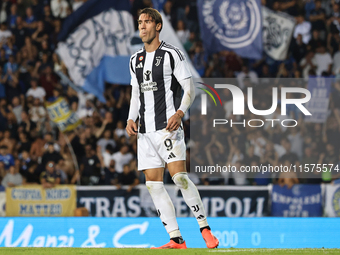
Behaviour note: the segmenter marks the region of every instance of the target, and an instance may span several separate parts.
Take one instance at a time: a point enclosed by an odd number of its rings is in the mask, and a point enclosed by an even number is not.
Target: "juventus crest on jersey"
[[[179,49],[162,41],[157,50],[153,52],[146,52],[144,48],[132,55],[130,62],[131,86],[138,86],[139,90],[139,133],[145,133],[160,130],[166,127],[168,119],[176,112],[180,105],[181,101],[181,88],[179,81],[189,78],[191,74],[183,54]]]

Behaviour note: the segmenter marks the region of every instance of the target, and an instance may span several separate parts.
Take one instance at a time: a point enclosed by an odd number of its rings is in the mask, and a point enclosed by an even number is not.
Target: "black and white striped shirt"
[[[146,52],[144,48],[132,55],[130,62],[131,86],[138,86],[139,90],[139,133],[145,133],[160,130],[166,127],[168,119],[176,112],[180,105],[181,101],[181,93],[182,89],[179,82],[192,76],[183,54],[179,49],[162,41],[159,47],[153,52]]]

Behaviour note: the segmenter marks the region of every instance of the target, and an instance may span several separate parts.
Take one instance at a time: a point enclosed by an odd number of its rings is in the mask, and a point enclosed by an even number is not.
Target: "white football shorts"
[[[170,162],[185,160],[186,158],[186,147],[184,139],[184,132],[181,127],[176,130],[171,132],[164,129],[152,132],[144,133],[139,133],[137,142],[138,166],[138,170],[141,171],[147,169],[158,168],[165,167],[165,163],[172,163]]]

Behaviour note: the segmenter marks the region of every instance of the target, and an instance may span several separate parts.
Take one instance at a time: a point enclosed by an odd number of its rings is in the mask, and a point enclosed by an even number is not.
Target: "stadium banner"
[[[40,185],[32,185],[28,186],[21,186],[13,188],[6,188],[6,216],[25,216],[29,217],[46,216],[73,216],[76,205],[76,192],[75,185],[61,185],[49,189],[45,189]]]
[[[75,84],[82,87],[86,91],[93,94],[104,103],[105,99],[103,94],[104,90],[105,82],[130,85],[129,60],[132,53],[130,47],[130,41],[135,31],[132,16],[130,13],[130,2],[127,0],[88,0],[78,9],[66,18],[61,31],[58,37],[59,41],[57,52],[61,59],[65,64],[68,70],[70,76]]]
[[[198,0],[197,3],[199,20],[202,40],[205,48],[209,53],[217,52],[225,50],[233,51],[240,56],[253,59],[261,59],[263,50],[262,41],[262,25],[261,2],[260,0],[237,0],[215,1]]]
[[[310,111],[312,115],[306,116],[304,120],[305,122],[320,123],[324,123],[329,115],[328,112],[329,99],[331,90],[332,83],[334,79],[322,77],[309,77],[308,82],[308,89],[311,93],[311,98],[308,103],[305,104],[306,108]]]
[[[340,184],[336,184],[338,185],[324,185],[326,186],[325,195],[325,212],[326,216],[331,217],[340,217]]]
[[[0,217],[5,217],[6,215],[5,207],[6,205],[6,192],[4,191],[0,191]]]
[[[294,185],[290,190],[286,186],[282,187],[278,185],[273,185],[271,199],[271,215],[278,217],[318,217],[322,216],[323,211],[322,204],[322,194],[320,185],[314,185]]]
[[[0,247],[87,247],[100,248],[104,247],[129,248],[148,248],[162,245],[170,239],[159,218],[102,218],[74,217],[68,218],[60,217],[38,218],[18,218],[0,218]],[[219,248],[322,248],[339,248],[340,218],[278,218],[274,217],[260,218],[207,218],[213,233],[220,241]],[[204,241],[200,233],[196,218],[179,218],[178,223],[188,248],[206,248]]]
[[[77,207],[86,207],[89,211],[90,215],[96,217],[155,217],[157,214],[154,205],[147,189],[144,185],[139,185],[129,193],[124,189],[117,189],[111,186],[93,187],[77,187]],[[214,187],[198,186],[199,191],[207,214],[210,217],[261,217],[269,214],[268,209],[269,188],[267,186],[261,187],[251,187],[247,186],[241,187]],[[191,211],[187,206],[183,198],[179,189],[173,185],[164,185],[170,196],[176,209],[176,213],[177,217],[194,217]]]
[[[48,112],[50,120],[51,120],[58,126],[59,130],[63,132],[70,131],[77,127],[81,124],[81,121],[76,113],[70,110],[68,103],[63,97],[59,97],[53,102],[46,102],[46,108]]]
[[[276,12],[267,8],[267,7],[262,6],[263,37],[263,41],[264,49],[267,55],[276,60],[285,60],[286,58],[290,43],[294,30],[295,25],[295,21],[294,17],[282,12]]]

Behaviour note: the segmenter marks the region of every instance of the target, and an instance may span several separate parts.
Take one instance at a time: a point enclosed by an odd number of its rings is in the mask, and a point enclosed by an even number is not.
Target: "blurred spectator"
[[[221,60],[218,54],[213,54],[209,62],[209,64],[205,73],[205,76],[211,78],[222,77],[223,75],[223,65]]]
[[[81,119],[88,116],[92,116],[95,109],[94,110],[94,106],[92,102],[90,101],[92,100],[86,100],[86,102],[85,107],[84,107],[79,110],[78,111],[78,115],[80,119],[81,117]],[[104,125],[104,120],[103,123]]]
[[[189,53],[192,52],[194,50],[193,47],[195,42],[195,38],[196,36],[194,32],[190,32],[190,34],[188,40],[183,44],[184,48],[188,54]]]
[[[62,158],[59,152],[55,151],[54,147],[54,143],[50,142],[49,141],[48,146],[46,152],[43,154],[41,163],[44,165],[48,162],[52,161],[58,164],[59,160],[63,159]]]
[[[163,10],[164,14],[166,18],[167,18],[174,28],[176,27],[176,23],[177,19],[176,15],[172,8],[173,4],[172,1],[167,1],[164,3]],[[138,1],[134,1],[135,4]]]
[[[289,189],[291,189],[293,186],[294,185],[299,183],[299,181],[296,173],[292,171],[287,171],[289,172],[280,172],[279,176],[278,183],[281,187],[285,186]],[[288,168],[289,169],[291,163],[287,160],[283,160],[283,166]]]
[[[26,18],[24,23],[24,27],[26,27],[31,35],[34,32],[34,28],[35,30],[37,24],[36,23],[36,18],[33,14],[33,11],[31,7],[28,7],[26,10]]]
[[[43,15],[42,20],[44,21],[44,25],[45,25],[47,31],[51,31],[52,32],[54,28],[54,18],[51,12],[51,9],[49,5],[45,5],[43,8]]]
[[[26,96],[33,96],[31,97],[40,99],[41,102],[43,102],[46,95],[45,89],[39,86],[38,85],[38,80],[36,78],[32,78],[30,82],[31,86],[31,88],[27,91]]]
[[[189,30],[185,28],[185,25],[183,21],[181,20],[180,19],[177,23],[177,28],[176,33],[178,38],[183,45],[186,43],[189,38],[190,34],[190,32]]]
[[[200,76],[203,76],[205,72],[206,64],[206,58],[205,56],[203,47],[201,42],[197,42],[194,48],[194,53],[192,59],[193,64]]]
[[[0,148],[0,163],[1,161],[4,165],[5,170],[7,170],[12,166],[14,166],[14,158],[12,154],[8,153],[8,147],[5,145],[1,145]]]
[[[80,165],[81,186],[82,185],[94,185],[98,184],[100,176],[100,162],[98,158],[95,154],[90,144],[85,145],[85,155],[82,159]]]
[[[302,76],[307,80],[310,74],[310,71],[314,69],[316,67],[313,63],[314,53],[313,51],[310,51],[306,53],[305,57],[301,59],[300,63],[300,67],[302,71]]]
[[[33,66],[33,61],[37,58],[38,54],[38,52],[37,47],[33,44],[31,38],[29,36],[25,36],[24,39],[24,41],[22,41],[24,44],[22,48],[21,49],[22,52],[26,52],[27,54],[28,60],[31,67]]]
[[[7,148],[7,152],[5,153],[13,154],[14,149],[15,147],[16,141],[15,139],[11,137],[11,131],[7,129],[8,130],[5,130],[3,134],[3,138],[0,143],[0,146],[5,146]]]
[[[0,23],[6,22],[7,20],[7,15],[6,10],[9,5],[10,4],[6,1],[3,1],[0,6]]]
[[[22,120],[19,125],[18,131],[24,131],[28,133],[29,133],[33,130],[36,129],[36,125],[31,119],[30,121],[29,115],[26,111],[22,111],[21,116],[21,120]]]
[[[242,66],[243,62],[242,60],[235,52],[231,51],[224,51],[223,54],[225,58],[225,63],[228,68],[228,70],[230,70],[233,72],[239,72],[242,70]]]
[[[108,129],[106,130],[105,130],[103,134],[103,138],[99,139],[97,143],[97,146],[100,147],[101,151],[101,153],[104,153],[106,149],[107,145],[111,145],[111,146],[113,150],[116,146],[116,145],[115,141],[112,138],[112,131]]]
[[[316,67],[316,74],[320,76],[324,72],[330,74],[332,69],[332,63],[333,63],[331,55],[327,52],[326,53],[326,49],[324,45],[320,45],[317,49],[317,53],[314,56],[313,60],[313,65],[317,66]]]
[[[291,146],[291,152],[295,153],[298,157],[300,159],[302,158],[303,154],[303,136],[301,132],[298,127],[293,128],[289,129],[289,133],[287,137],[290,142]]]
[[[17,186],[22,185],[23,181],[23,179],[19,172],[17,172],[15,167],[14,166],[10,166],[8,173],[6,174],[1,183],[1,185],[5,187],[5,188],[9,187],[13,187]]]
[[[23,152],[24,151],[30,151],[31,147],[31,143],[28,139],[28,136],[26,132],[20,132],[19,135],[19,142],[17,144],[16,149],[19,154]]]
[[[14,113],[17,123],[20,123],[21,121],[21,115],[23,108],[23,104],[21,103],[20,105],[20,101],[19,97],[13,97],[12,102],[11,108],[13,113]]]
[[[302,171],[304,172],[302,173],[300,173],[299,180],[300,178],[301,182],[311,184],[320,184],[322,180],[321,177],[321,173],[317,171],[307,172]],[[301,166],[303,167],[309,165],[315,165],[318,163],[318,159],[314,157],[313,156],[312,148],[310,147],[306,147],[304,151],[304,156],[301,162]]]
[[[329,27],[330,31],[330,33],[339,33],[340,31],[340,22],[339,24],[340,18],[340,13],[339,2],[335,1],[332,4],[331,13],[329,17],[328,16],[327,25]]]
[[[195,0],[187,0],[186,3],[185,10],[187,26],[189,30],[194,32],[197,33],[199,32],[199,25],[198,27],[199,22],[198,18],[197,1]]]
[[[44,135],[44,142],[45,142],[43,147],[46,151],[48,148],[49,144],[53,144],[54,150],[58,152],[60,151],[60,145],[56,142],[54,141],[53,134],[50,132],[49,132]]]
[[[308,44],[307,49],[312,51],[315,52],[317,48],[321,46],[326,44],[326,42],[320,38],[320,31],[316,29],[315,28],[312,32],[312,37]]]
[[[16,28],[12,30],[13,32],[14,37],[15,35],[16,40],[15,42],[18,49],[22,49],[26,41],[26,37],[29,38],[29,32],[27,28],[25,26],[24,28],[24,23],[22,17],[18,16],[16,19]]]
[[[47,113],[45,109],[41,104],[41,100],[39,98],[35,98],[34,101],[33,106],[30,108],[29,113],[30,116],[32,121],[36,123],[43,123],[45,120]]]
[[[40,174],[37,172],[37,168],[38,164],[30,158],[29,153],[29,152],[24,150],[21,154],[21,163],[20,174],[22,175],[23,179],[23,184],[37,184],[40,182],[39,178]]]
[[[16,18],[18,17],[17,12],[17,6],[16,4],[12,4],[10,8],[10,15],[8,15],[8,21],[9,27],[11,30],[15,29],[16,25]]]
[[[48,161],[45,165],[44,164],[45,168],[41,175],[40,181],[44,189],[45,188],[52,188],[61,183],[61,176],[60,172],[55,169],[55,162],[53,161]]]
[[[44,150],[45,141],[43,140],[36,130],[32,130],[30,134],[32,141],[34,141],[31,146],[30,153],[31,156],[33,160],[37,161],[39,159],[43,156]]]
[[[114,136],[116,140],[122,136],[124,136],[128,139],[129,137],[126,130],[123,125],[123,120],[122,122],[121,120],[117,122],[117,126],[114,132]]]
[[[321,30],[326,30],[325,22],[326,16],[326,12],[321,6],[321,0],[315,0],[315,7],[310,13],[309,19],[312,25],[312,29]]]
[[[118,180],[120,185],[129,185],[128,189],[127,187],[127,192],[131,192],[131,191],[135,186],[139,184],[139,181],[134,170],[130,169],[130,168],[129,164],[125,164],[123,167],[123,172],[119,174]]]
[[[305,56],[307,51],[307,47],[306,44],[304,44],[302,40],[302,36],[303,35],[299,34],[296,39],[297,40],[293,43],[293,47],[292,54],[294,58],[297,63],[300,63],[301,59]]]
[[[127,145],[123,145],[120,149],[121,150],[113,154],[112,158],[115,162],[115,166],[117,173],[122,173],[123,171],[123,167],[124,165],[129,163],[133,158],[133,155],[129,152],[129,148]]]
[[[5,44],[7,42],[7,38],[11,37],[12,35],[12,33],[9,29],[8,31],[7,24],[5,23],[1,23],[0,28],[0,43]]]
[[[113,160],[111,160],[108,165],[108,166],[104,168],[105,174],[105,181],[104,179],[105,185],[118,185],[118,174],[115,170],[115,161]]]
[[[52,68],[50,64],[46,62],[46,66],[41,76],[40,77],[39,81],[41,85],[41,87],[45,89],[46,93],[46,97],[48,100],[48,98],[53,96],[53,91],[54,89],[57,85],[57,79],[56,75],[52,73]],[[44,57],[42,58],[46,58],[46,54],[43,54]]]
[[[283,138],[281,141],[281,144],[282,146],[285,150],[285,154],[281,157],[279,158],[280,162],[290,162],[290,164],[297,165],[298,165],[298,158],[297,154],[291,151],[291,144],[287,138]]]
[[[63,19],[66,18],[67,14],[67,10],[69,7],[69,3],[65,0],[51,0],[51,9],[54,17]]]
[[[246,166],[250,166],[252,162],[257,162],[257,165],[260,161],[260,157],[254,154],[254,146],[252,145],[251,144],[248,148],[247,153],[243,161]],[[267,150],[266,151],[267,153]],[[271,152],[272,154],[272,151]]]
[[[296,18],[297,24],[295,27],[294,34],[294,38],[296,39],[300,33],[302,35],[302,39],[303,43],[308,44],[311,38],[311,23],[307,21],[305,21],[303,14],[299,14]]]
[[[253,71],[249,71],[248,67],[244,66],[243,65],[242,70],[237,76],[237,78],[238,84],[241,89],[244,89],[245,87],[244,80],[247,79],[252,83],[254,84],[258,84],[258,77],[257,73]]]
[[[298,7],[297,5],[298,1],[294,0],[280,0],[279,3],[279,9],[280,11],[284,11],[293,16],[296,16]]]
[[[10,76],[14,76],[16,72],[18,69],[18,64],[15,62],[14,55],[9,55],[8,57],[8,61],[4,66],[4,73],[6,73]]]

